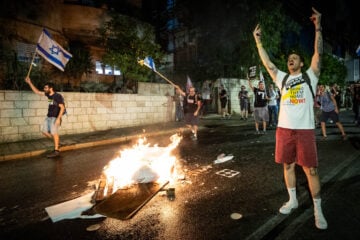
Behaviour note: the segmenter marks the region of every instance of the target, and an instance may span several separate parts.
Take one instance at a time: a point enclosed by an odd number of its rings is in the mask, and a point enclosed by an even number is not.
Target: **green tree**
[[[110,66],[117,67],[121,72],[125,86],[129,80],[145,81],[149,81],[154,78],[154,74],[149,69],[138,64],[138,59],[143,59],[147,56],[151,56],[158,67],[162,58],[163,59],[164,54],[161,50],[160,45],[155,42],[155,35],[153,27],[150,25],[128,16],[112,13],[110,21],[106,22],[103,28],[99,29],[102,39],[103,45],[106,51],[102,59],[103,63]]]
[[[198,46],[197,52],[198,56],[197,62],[193,65],[192,69],[202,79],[215,79],[221,77],[245,77],[248,67],[260,64],[252,34],[254,28],[258,22],[264,27],[264,43],[272,56],[280,57],[282,50],[281,41],[285,31],[290,31],[296,33],[300,27],[284,15],[281,4],[277,1],[262,1],[258,0],[232,1],[226,1],[226,4],[221,0],[210,1],[205,4],[187,0],[184,3],[190,10],[189,14],[193,16],[189,26],[197,29],[199,36],[197,40]],[[185,11],[178,7],[181,11],[180,16]]]
[[[321,74],[320,76],[319,83],[326,85],[331,85],[335,83],[340,86],[344,86],[347,73],[347,69],[345,65],[343,60],[340,59],[333,55],[326,53],[323,57]]]
[[[94,65],[91,60],[91,56],[89,50],[81,43],[74,41],[75,42],[70,42],[69,46],[72,57],[69,61],[65,67],[65,69],[64,73],[66,76],[68,80],[67,87],[67,89],[71,87],[70,80],[73,84],[77,85],[80,85],[81,78],[84,73],[91,73],[92,69],[94,69]]]

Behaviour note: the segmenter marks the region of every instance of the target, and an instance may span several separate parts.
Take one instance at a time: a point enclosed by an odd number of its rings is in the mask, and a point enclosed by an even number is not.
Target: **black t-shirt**
[[[220,95],[220,101],[222,102],[226,102],[227,100],[227,91],[224,89],[222,89],[219,95]]]
[[[193,113],[197,110],[198,104],[197,106],[197,101],[201,101],[201,97],[196,94],[194,96],[186,95],[186,97],[184,99],[184,113]]]
[[[240,90],[242,91],[239,91],[238,98],[241,100],[247,100],[248,98],[248,91],[244,90]]]
[[[47,117],[56,117],[59,115],[60,109],[59,104],[64,104],[64,101],[62,95],[58,94],[59,93],[54,93],[54,94],[50,96],[51,95],[45,94],[47,96],[48,100],[48,104],[49,104],[48,108],[48,112]]]
[[[254,107],[263,107],[267,106],[266,92],[264,88],[264,90],[260,90],[259,88],[255,88],[254,86],[254,92],[255,98]]]

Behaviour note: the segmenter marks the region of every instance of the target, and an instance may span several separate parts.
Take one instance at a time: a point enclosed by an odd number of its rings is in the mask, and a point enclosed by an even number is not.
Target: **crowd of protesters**
[[[340,109],[352,110],[354,114],[353,123],[360,127],[360,83],[347,84],[343,91],[339,85],[335,84],[328,86],[321,85],[323,89],[319,90],[320,84],[317,88],[314,104],[315,125],[322,128],[323,139],[326,139],[326,123],[334,123],[339,126],[339,129],[343,138],[346,136],[339,119],[341,119]],[[276,128],[278,119],[279,109],[280,108],[279,103],[281,97],[279,89],[272,84],[269,84],[265,91],[266,103],[266,109],[268,117],[266,120],[266,126]],[[201,101],[201,105],[199,113],[199,118],[202,118],[210,112],[213,104],[214,99],[213,87],[211,81],[205,81],[201,90],[195,93],[200,96]],[[251,116],[254,117],[253,107],[250,107],[251,98],[246,87],[242,85],[238,94],[240,114],[240,120],[248,120]],[[227,92],[231,92],[231,89],[225,90],[224,85],[220,85],[219,90],[219,99],[221,107],[220,119],[228,119],[231,114],[229,111],[229,102],[230,100]],[[184,121],[184,111],[183,106],[184,98],[177,88],[174,98],[176,107],[175,116],[175,121]],[[326,117],[324,112],[328,111],[328,108],[324,109],[325,105],[321,107],[321,102],[329,95],[330,103],[334,105],[338,112],[335,114],[339,117],[334,121],[334,117]],[[258,126],[255,131],[258,132],[259,128]],[[266,131],[266,127],[262,130]],[[324,93],[329,93],[325,95]]]

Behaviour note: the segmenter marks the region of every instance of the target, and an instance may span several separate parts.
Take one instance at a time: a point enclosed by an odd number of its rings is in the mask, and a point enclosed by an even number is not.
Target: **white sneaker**
[[[280,213],[285,214],[290,214],[292,210],[292,209],[296,209],[298,206],[298,201],[296,200],[295,202],[291,202],[289,201],[283,204],[283,205],[279,210]]]
[[[323,230],[327,229],[328,225],[326,220],[321,211],[320,213],[316,212],[314,213],[315,219],[315,224],[317,228]]]

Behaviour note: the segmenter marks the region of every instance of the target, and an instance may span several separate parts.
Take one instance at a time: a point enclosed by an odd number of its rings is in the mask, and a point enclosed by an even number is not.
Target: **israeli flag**
[[[52,38],[50,33],[45,29],[43,29],[43,31],[38,41],[37,46],[36,52],[44,58],[49,62],[62,71],[64,71],[65,66],[72,56],[69,52],[68,52],[60,45],[55,41]]]
[[[152,58],[148,56],[149,57],[145,57],[143,64],[154,71],[156,71],[156,69],[154,61]]]

